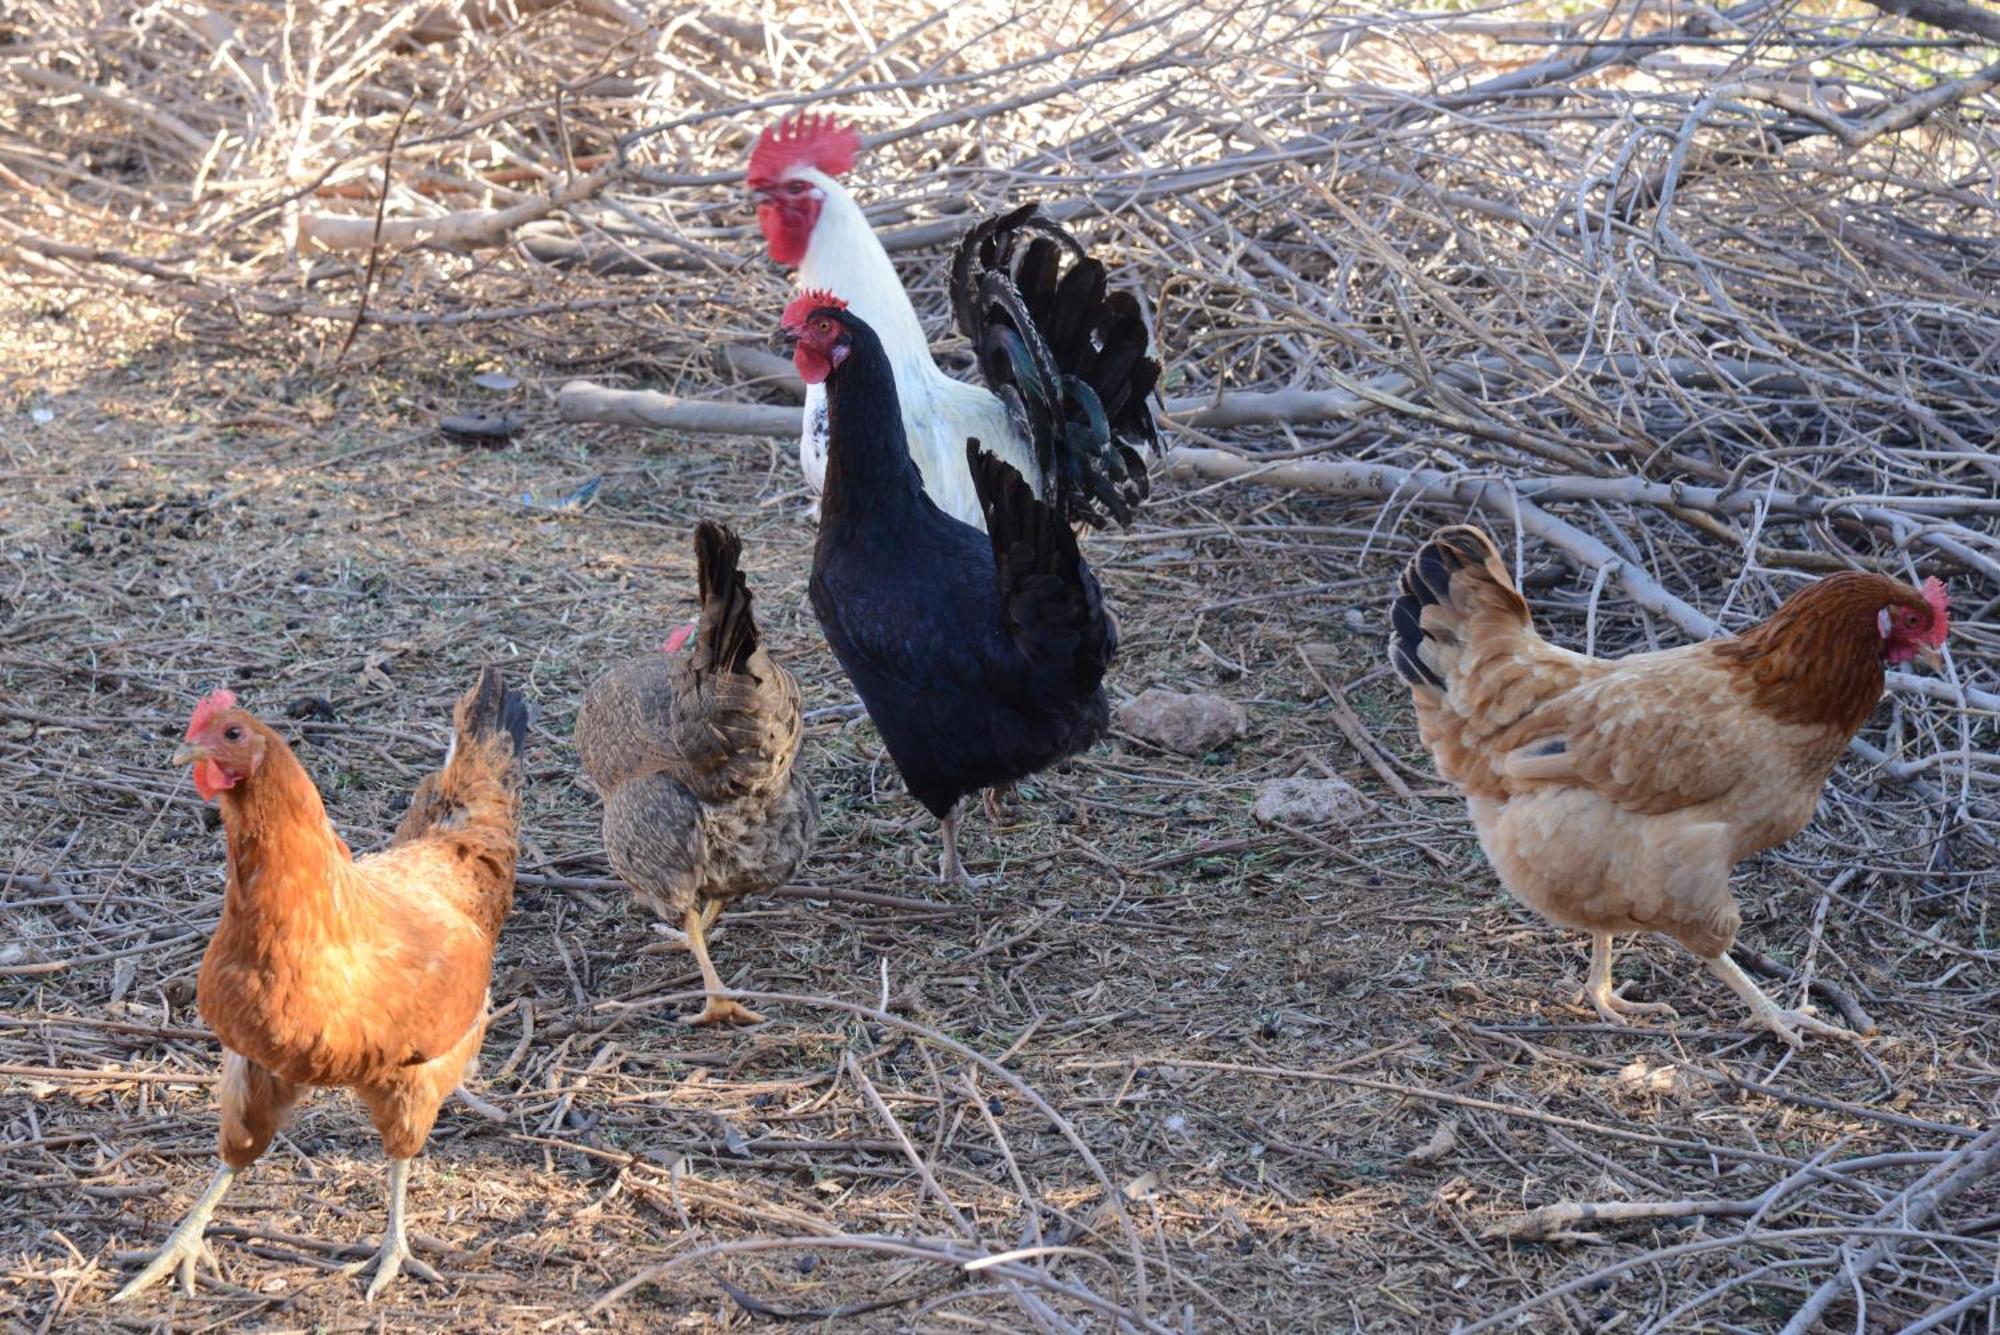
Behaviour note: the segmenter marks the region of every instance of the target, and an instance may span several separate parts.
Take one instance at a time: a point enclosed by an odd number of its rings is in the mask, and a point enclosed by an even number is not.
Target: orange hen
[[[351,1087],[367,1106],[390,1161],[388,1215],[381,1249],[354,1269],[375,1268],[367,1297],[376,1297],[404,1267],[437,1278],[407,1247],[403,1208],[410,1163],[425,1143],[444,1099],[460,1084],[484,1037],[492,953],[513,897],[525,706],[490,667],[457,704],[453,742],[442,769],[422,780],[389,847],[357,861],[333,829],[314,784],[282,738],[219,690],[199,703],[175,762],[193,764],[195,786],[204,799],[218,799],[228,842],[224,909],[200,969],[197,1006],[223,1045],[218,1169],[206,1190],[150,1264],[115,1296],[127,1300],[177,1267],[190,1294],[207,1221],[234,1178],[263,1154],[304,1088]]]
[[[1739,637],[1606,661],[1557,648],[1540,637],[1490,538],[1473,527],[1441,529],[1410,563],[1392,610],[1391,660],[1412,691],[1422,736],[1443,775],[1464,792],[1483,849],[1509,892],[1555,924],[1592,933],[1593,949],[1585,996],[1608,1022],[1671,1008],[1623,999],[1611,986],[1612,937],[1621,932],[1665,932],[1699,957],[1749,1005],[1754,1020],[1796,1047],[1802,1030],[1850,1036],[1809,1013],[1779,1008],[1727,955],[1742,921],[1728,884],[1734,863],[1788,839],[1807,824],[1836,761],[1884,694],[1884,666],[1920,659],[1935,666],[1950,621],[1943,588],[1933,579],[1920,590],[1876,574],[1840,573],[1796,592],[1767,621]]]

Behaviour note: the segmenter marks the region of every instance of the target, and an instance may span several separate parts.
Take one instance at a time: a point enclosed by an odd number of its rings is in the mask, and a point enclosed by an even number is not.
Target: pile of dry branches
[[[1079,230],[1151,304],[1167,364],[1172,471],[1196,484],[1306,487],[1377,502],[1357,551],[1470,509],[1514,539],[1524,568],[1552,554],[1587,573],[1587,596],[1536,595],[1577,644],[1605,651],[1743,627],[1808,576],[1854,565],[1947,579],[1955,601],[1952,668],[1942,679],[1896,675],[1897,710],[1857,745],[1918,844],[1987,867],[2000,838],[2000,659],[2000,185],[1998,17],[1958,0],[1875,0],[1874,6],[1619,4],[1578,17],[1541,3],[1426,13],[1340,9],[1282,0],[1043,8],[995,3],[675,9],[658,19],[612,0],[273,6],[26,0],[0,21],[0,261],[52,306],[114,299],[160,313],[185,340],[281,345],[329,375],[418,363],[432,374],[503,368],[541,390],[543,412],[701,430],[790,434],[797,416],[786,379],[757,354],[787,290],[748,223],[740,171],[757,130],[797,105],[837,110],[867,137],[854,183],[935,331],[945,329],[942,251],[972,213],[1036,196]],[[1902,1251],[1900,1282],[1944,1312],[1991,1261],[1991,1218],[1945,1225],[1942,1210],[1996,1155],[1989,1131],[1917,1162],[1818,1165],[1716,1213],[1749,1223],[1705,1246],[1737,1249],[1740,1283],[1809,1252],[1844,1285]],[[1106,1310],[1107,1299],[952,1241],[932,1259],[985,1265],[1045,1327]],[[1773,1211],[1811,1193],[1856,1222],[1805,1239],[1771,1226]],[[1581,1213],[1524,1223],[1522,1237],[1585,1227]],[[1147,1253],[1134,1239],[1127,1278],[1143,1294]]]

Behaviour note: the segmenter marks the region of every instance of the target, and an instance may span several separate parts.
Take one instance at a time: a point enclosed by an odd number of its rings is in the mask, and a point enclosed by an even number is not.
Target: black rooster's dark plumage
[[[842,325],[852,348],[827,379],[829,465],[810,586],[811,601],[832,649],[859,694],[913,796],[942,819],[968,794],[1024,778],[1090,746],[1109,726],[1102,681],[1117,642],[1099,588],[1063,515],[1036,497],[1017,471],[968,442],[969,461],[987,526],[986,534],[941,512],[925,493],[907,447],[892,370],[872,329],[848,311],[827,312]]]
[[[1150,338],[1141,304],[1131,293],[1110,288],[1104,264],[1088,256],[1076,239],[1031,203],[979,223],[961,240],[951,267],[951,294],[958,327],[973,345],[982,376],[1032,450],[1042,475],[1040,492],[1064,520],[1103,527],[1112,521],[1125,526],[1149,492],[1147,457],[1157,452],[1158,438],[1149,400],[1159,382],[1160,364],[1149,354]]]

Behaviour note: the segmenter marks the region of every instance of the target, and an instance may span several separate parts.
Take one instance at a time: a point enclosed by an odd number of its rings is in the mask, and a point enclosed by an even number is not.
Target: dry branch
[[[1913,1182],[1875,1213],[1872,1221],[1892,1229],[1856,1251],[1843,1246],[1838,1273],[1828,1278],[1796,1309],[1781,1335],[1803,1335],[1815,1329],[1827,1310],[1844,1295],[1866,1293],[1862,1283],[1875,1268],[1891,1260],[1924,1230],[1943,1208],[2000,1169],[2000,1126],[1992,1127]],[[1857,1314],[1857,1324],[1865,1318],[1865,1311]]]
[[[622,169],[613,165],[576,178],[543,196],[498,210],[463,210],[426,217],[386,220],[379,227],[372,216],[301,213],[297,218],[294,245],[301,252],[370,251],[378,246],[392,250],[419,247],[477,249],[505,244],[515,229],[596,195],[622,176]]]
[[[610,389],[587,381],[575,381],[563,386],[556,402],[563,421],[602,423],[646,428],[731,435],[761,435],[797,437],[802,427],[802,410],[775,405],[743,404],[700,399],[687,399],[655,392]]]

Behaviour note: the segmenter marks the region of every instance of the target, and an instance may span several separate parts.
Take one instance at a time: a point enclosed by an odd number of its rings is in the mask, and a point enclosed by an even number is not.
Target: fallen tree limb
[[[1627,1224],[1700,1217],[1744,1217],[1756,1214],[1766,1197],[1732,1201],[1677,1200],[1673,1201],[1560,1201],[1500,1220],[1481,1229],[1480,1238],[1487,1240],[1593,1242],[1602,1240],[1599,1234],[1587,1231],[1585,1226]]]
[[[1947,550],[1947,537],[1917,526],[1918,518],[1933,524],[1942,506],[1960,514],[2000,511],[2000,500],[1972,496],[1912,498],[1915,516],[1850,498],[1822,499],[1747,489],[1736,491],[1653,483],[1635,478],[1505,478],[1343,461],[1309,460],[1269,463],[1215,449],[1176,447],[1162,462],[1170,473],[1219,481],[1246,480],[1368,499],[1443,500],[1465,505],[1488,504],[1514,516],[1523,528],[1596,570],[1605,570],[1641,608],[1664,616],[1693,637],[1707,638],[1717,633],[1717,622],[1673,594],[1594,536],[1534,504],[1534,498],[1607,500],[1666,506],[1690,506],[1739,513],[1766,511],[1818,518],[1842,511],[1892,527],[1899,542],[1922,542],[1969,561],[2000,583],[2000,566],[1959,543]],[[561,419],[714,434],[798,435],[803,411],[779,405],[738,404],[611,388],[574,380],[558,393]],[[1965,708],[2000,712],[2000,695],[1926,676],[1891,671],[1887,676],[1891,689]],[[1267,406],[1253,401],[1284,396],[1246,394],[1223,397],[1237,413]],[[1876,748],[1861,751],[1878,765],[1889,759]],[[1200,421],[1198,412],[1187,411],[1183,421]],[[1170,400],[1169,413],[1186,404]]]
[[[1428,384],[1470,390],[1497,379],[1517,380],[1522,369],[1550,375],[1627,379],[1647,374],[1662,374],[1684,388],[1728,386],[1774,394],[1797,395],[1809,392],[1809,381],[1792,366],[1723,357],[1705,361],[1692,358],[1646,359],[1631,355],[1554,358],[1527,354],[1509,358],[1484,358],[1431,372]],[[1399,401],[1423,389],[1423,382],[1400,371],[1356,382],[1354,389],[1250,391],[1233,390],[1168,399],[1160,407],[1172,424],[1205,430],[1261,425],[1305,425],[1352,420],[1399,405]],[[619,413],[644,413],[646,397],[673,398],[648,391],[602,390],[604,396],[616,395]],[[574,382],[562,392],[579,389],[578,411],[590,401],[580,390],[591,382]],[[1842,384],[1839,388],[1854,393],[1858,388]]]
[[[615,390],[585,380],[565,384],[557,396],[558,415],[567,422],[590,422],[711,434],[739,435],[798,436],[802,428],[802,409],[779,405],[745,404],[686,398],[649,391]]]
[[[459,210],[429,217],[389,219],[377,226],[374,216],[300,213],[295,223],[294,245],[301,253],[401,249],[425,246],[476,249],[505,244],[516,228],[595,195],[621,175],[622,169],[613,165],[579,176],[545,195],[499,210]]]

